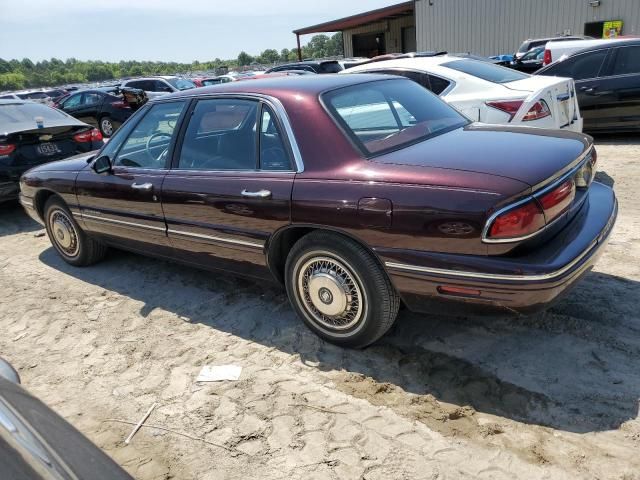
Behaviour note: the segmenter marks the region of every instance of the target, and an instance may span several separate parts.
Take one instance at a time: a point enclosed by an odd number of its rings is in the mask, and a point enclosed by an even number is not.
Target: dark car
[[[507,66],[516,70],[528,73],[532,73],[540,69],[543,65],[545,47],[541,46],[532,49],[519,58],[515,58]]]
[[[56,109],[30,101],[16,100],[0,100],[0,202],[17,199],[19,188],[19,178],[25,171],[34,166],[68,157],[78,153],[89,152],[104,145],[100,131]]]
[[[618,41],[587,48],[577,52],[538,71],[536,75],[558,76],[574,78],[575,82],[579,106],[584,119],[584,130],[591,132],[609,132],[640,131],[640,39]]]
[[[295,70],[300,70],[320,74],[337,73],[343,69],[342,65],[336,60],[308,60],[306,61],[291,63],[280,65],[267,70],[265,73]]]
[[[29,214],[45,225],[53,245],[66,262],[82,267],[102,259],[108,245],[176,260],[190,265],[283,282],[295,310],[310,328],[325,339],[344,346],[364,347],[382,336],[394,322],[401,302],[414,311],[457,313],[461,310],[528,311],[543,308],[563,293],[590,268],[602,250],[616,217],[617,205],[613,190],[593,180],[597,157],[590,137],[572,132],[508,126],[474,124],[429,91],[409,79],[383,74],[293,76],[225,84],[155,99],[136,112],[100,151],[34,169],[21,177],[22,202]]]
[[[547,42],[554,41],[564,41],[579,40],[592,39],[593,37],[588,36],[572,35],[574,36],[569,35],[567,36],[561,36],[541,38],[532,39],[528,39],[523,42],[518,49],[514,55],[516,59],[521,57],[532,49],[540,46],[544,46]]]
[[[19,385],[19,377],[13,368],[0,358],[0,470],[2,479],[13,480],[52,480],[56,479],[101,480],[132,480],[130,476],[111,459],[63,419]]]
[[[133,111],[130,105],[120,94],[119,89],[111,87],[112,88],[86,90],[74,92],[58,101],[55,106],[72,116],[99,129],[104,137],[110,137],[131,115]]]

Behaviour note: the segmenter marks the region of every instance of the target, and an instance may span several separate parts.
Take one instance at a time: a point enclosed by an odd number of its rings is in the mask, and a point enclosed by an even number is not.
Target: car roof
[[[326,74],[322,75],[306,75],[267,77],[258,79],[251,82],[233,82],[187,90],[159,97],[153,100],[154,102],[183,97],[202,96],[218,93],[259,94],[272,94],[277,91],[285,93],[299,93],[309,95],[318,95],[324,91],[380,80],[403,80],[399,77],[391,77],[387,75],[372,74],[354,75]]]
[[[599,50],[605,48],[617,47],[632,46],[636,46],[640,45],[640,38],[638,39],[604,39],[604,41],[600,43],[587,46],[586,47],[575,52],[572,52],[571,56],[578,53],[583,53],[591,51]]]

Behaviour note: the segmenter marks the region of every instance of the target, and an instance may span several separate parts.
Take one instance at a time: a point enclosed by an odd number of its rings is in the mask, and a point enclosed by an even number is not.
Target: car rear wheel
[[[114,123],[110,117],[102,117],[99,123],[100,131],[104,137],[108,137],[112,136],[116,128]]]
[[[68,263],[75,266],[86,266],[97,262],[105,256],[107,247],[103,244],[91,238],[84,233],[63,201],[58,197],[53,196],[47,200],[44,211],[45,225],[50,241],[62,258]]]
[[[359,244],[348,238],[328,232],[316,231],[305,236],[294,245],[287,259],[285,269],[285,282],[288,295],[293,307],[309,328],[327,341],[345,347],[362,348],[374,342],[387,332],[394,322],[399,308],[399,298],[384,271],[373,256]]]

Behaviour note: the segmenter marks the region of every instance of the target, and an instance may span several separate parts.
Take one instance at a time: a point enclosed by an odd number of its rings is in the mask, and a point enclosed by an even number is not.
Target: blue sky
[[[0,0],[0,58],[6,59],[27,57],[35,60],[73,57],[84,60],[90,59],[110,61],[125,59],[173,61],[183,62],[233,58],[242,50],[254,55],[267,48],[291,48],[295,46],[294,29],[397,3],[401,0],[372,0],[360,1],[326,0],[315,1],[295,0],[209,0]],[[303,36],[303,44],[312,36]]]

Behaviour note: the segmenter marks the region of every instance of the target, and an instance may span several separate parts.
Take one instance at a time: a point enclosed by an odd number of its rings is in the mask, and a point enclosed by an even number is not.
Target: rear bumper
[[[496,311],[526,313],[544,309],[562,296],[594,265],[607,242],[617,216],[617,203],[613,190],[599,183],[593,183],[589,191],[588,198],[574,219],[552,239],[537,249],[517,257],[508,257],[432,254],[421,252],[378,252],[382,259],[394,285],[406,304],[411,310],[430,313],[467,314],[495,313]],[[443,295],[437,289],[443,286],[459,287],[477,291],[472,294]]]

